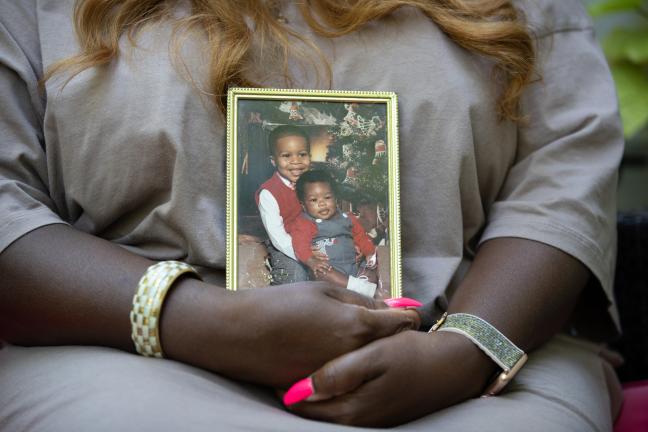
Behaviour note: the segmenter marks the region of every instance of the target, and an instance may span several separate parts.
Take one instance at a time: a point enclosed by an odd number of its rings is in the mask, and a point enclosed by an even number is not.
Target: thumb
[[[339,302],[363,307],[369,309],[385,309],[389,307],[384,302],[375,300],[374,299],[360,294],[354,291],[344,288],[330,285],[325,288],[325,295]]]
[[[378,339],[391,336],[406,330],[416,330],[420,327],[421,321],[420,314],[414,309],[379,309],[375,310],[365,309],[363,313],[364,322],[368,324],[370,330],[368,333],[369,340],[367,342]]]

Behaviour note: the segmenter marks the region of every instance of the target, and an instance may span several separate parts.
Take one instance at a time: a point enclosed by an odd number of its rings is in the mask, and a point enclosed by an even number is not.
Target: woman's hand
[[[386,426],[400,424],[480,394],[496,369],[495,364],[468,339],[461,335],[445,332],[425,333],[406,332],[375,342],[332,361],[312,375],[316,398],[331,397],[325,401],[297,403],[292,409],[302,416],[342,423],[367,426]],[[589,277],[588,269],[579,261],[564,252],[539,242],[515,238],[496,238],[482,244],[467,274],[452,296],[448,309],[449,313],[464,312],[476,315],[489,322],[523,350],[529,352],[544,343],[565,325]]]
[[[385,427],[404,423],[472,397],[479,396],[496,368],[495,363],[490,360],[468,339],[460,335],[445,332],[428,334],[420,332],[409,331],[378,340],[364,347],[333,360],[311,376],[315,393],[306,401],[288,407],[300,416],[343,424],[360,426]]]
[[[302,283],[230,292],[187,278],[171,290],[161,317],[161,343],[168,357],[211,370],[232,378],[283,388],[312,373],[330,360],[359,348],[377,339],[418,327],[420,321],[416,312],[390,309],[382,302],[373,300],[344,289],[317,282]],[[194,305],[193,311],[186,305]]]

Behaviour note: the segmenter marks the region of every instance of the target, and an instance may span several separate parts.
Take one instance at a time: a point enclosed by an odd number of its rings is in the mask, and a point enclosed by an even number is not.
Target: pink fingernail
[[[302,401],[306,399],[311,396],[314,392],[312,383],[312,379],[309,377],[299,381],[292,385],[288,391],[285,394],[283,398],[283,403],[287,406],[289,406]]]
[[[394,308],[417,307],[423,306],[423,304],[413,299],[405,297],[399,298],[394,298],[383,300],[389,307]]]

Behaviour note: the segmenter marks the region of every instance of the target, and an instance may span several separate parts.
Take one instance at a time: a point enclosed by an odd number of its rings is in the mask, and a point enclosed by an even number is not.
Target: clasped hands
[[[377,338],[363,346],[332,359],[313,372],[309,377],[314,393],[304,401],[288,406],[289,410],[301,416],[341,424],[372,427],[387,427],[401,424],[480,394],[494,370],[493,363],[465,337],[450,333],[426,333],[417,331],[421,323],[420,313],[415,310],[388,310],[383,302],[369,299],[357,299],[351,292],[346,300],[364,302],[363,307],[371,310],[409,317],[412,325],[397,327],[392,334]]]
[[[414,331],[404,331],[398,334],[378,340],[331,361],[310,376],[316,393],[306,400],[287,407],[294,413],[309,418],[347,425],[370,427],[389,427],[399,425],[476,396],[484,389],[492,372],[488,360],[473,352],[460,335],[449,333],[428,334]]]
[[[391,309],[384,303],[324,282],[313,282],[279,285],[254,290],[226,291],[192,279],[185,279],[175,293],[183,296],[168,305],[181,305],[185,300],[195,303],[197,308],[189,318],[181,309],[167,308],[162,323],[163,344],[168,357],[207,369],[231,378],[263,385],[284,391],[299,380],[311,376],[315,392],[311,399],[291,405],[288,409],[300,416],[343,424],[386,427],[406,422],[479,394],[494,371],[494,363],[465,337],[447,332],[430,334],[417,331],[421,321],[418,311]]]

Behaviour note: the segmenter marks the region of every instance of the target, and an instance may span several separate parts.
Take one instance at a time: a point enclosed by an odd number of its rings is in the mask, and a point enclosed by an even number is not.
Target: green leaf
[[[628,63],[611,64],[612,74],[616,83],[618,93],[621,115],[624,127],[624,135],[629,138],[639,131],[648,121],[648,74],[644,68],[640,66]]]
[[[594,17],[596,17],[607,14],[612,13],[631,10],[638,9],[641,5],[643,0],[604,0],[589,5],[588,8],[589,13]]]
[[[605,53],[609,60],[613,62],[620,61],[628,61],[635,64],[648,63],[648,28],[625,29],[619,28],[608,35],[604,41],[603,46]]]

